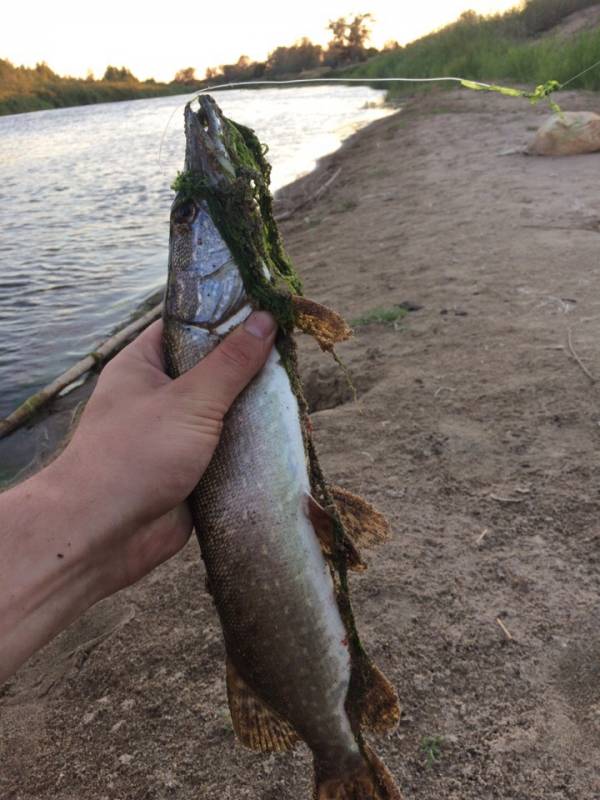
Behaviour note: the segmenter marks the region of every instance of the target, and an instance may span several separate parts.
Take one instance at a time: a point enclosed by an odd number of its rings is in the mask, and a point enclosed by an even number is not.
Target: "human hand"
[[[224,416],[234,399],[263,365],[275,338],[275,321],[266,312],[257,312],[225,339],[223,343],[188,373],[173,381],[165,374],[161,347],[162,321],[153,324],[104,368],[72,439],[62,455],[51,465],[49,478],[73,490],[81,509],[81,529],[77,534],[87,539],[87,557],[96,574],[101,595],[107,595],[135,581],[183,547],[193,529],[190,513],[184,502],[206,469],[218,442]]]
[[[274,342],[276,325],[271,316],[258,311],[195,367],[175,381],[164,374],[161,343],[162,323],[155,323],[105,367],[69,444],[55,461],[28,480],[0,494],[0,684],[32,654],[97,601],[130,584],[181,549],[191,533],[192,521],[184,501],[205,471],[218,442],[224,416],[236,396],[262,367]]]

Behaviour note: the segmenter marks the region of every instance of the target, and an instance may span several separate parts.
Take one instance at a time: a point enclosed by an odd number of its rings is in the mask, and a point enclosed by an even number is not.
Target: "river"
[[[17,404],[93,349],[145,298],[164,283],[166,275],[169,209],[173,194],[169,187],[184,159],[183,107],[188,97],[177,96],[61,109],[0,117],[0,415],[5,415]],[[273,165],[272,186],[277,189],[313,168],[317,159],[338,147],[342,139],[358,127],[385,114],[381,92],[366,87],[322,86],[297,88],[231,91],[217,95],[225,114],[249,126],[269,145],[268,157]]]

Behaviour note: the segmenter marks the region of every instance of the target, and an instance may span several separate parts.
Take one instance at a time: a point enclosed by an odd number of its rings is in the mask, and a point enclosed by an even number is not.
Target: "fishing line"
[[[507,96],[528,98],[533,105],[543,99],[547,99],[552,110],[557,113],[562,114],[560,107],[550,99],[550,94],[560,90],[575,80],[599,65],[599,60],[563,83],[554,80],[550,80],[537,86],[533,92],[451,76],[446,76],[422,78],[390,77],[303,78],[283,80],[259,80],[224,83],[206,87],[195,94],[192,99],[176,107],[170,115],[162,135],[159,150],[159,168],[162,168],[162,152],[165,138],[174,115],[189,103],[195,102],[202,94],[238,88],[245,88],[251,86],[284,86],[321,83],[360,83],[364,85],[369,85],[375,83],[390,83],[394,82],[413,83],[451,82],[458,83],[465,88],[473,90],[494,92]]]
[[[577,78],[578,78],[585,74],[594,68],[600,65],[600,60],[599,60],[593,64],[580,72],[562,84],[560,88],[562,89]]]
[[[188,104],[198,99],[201,95],[212,92],[251,86],[279,86],[318,83],[360,83],[368,85],[372,83],[405,82],[427,83],[432,82],[462,82],[461,78],[452,77],[412,78],[396,77],[362,78],[321,78],[292,79],[286,80],[266,80],[244,81],[219,84],[207,87],[194,94],[191,100],[179,105],[171,112],[161,138],[159,149],[159,168],[162,168],[162,151],[165,138],[175,114]],[[489,84],[478,84],[483,88],[487,88]]]

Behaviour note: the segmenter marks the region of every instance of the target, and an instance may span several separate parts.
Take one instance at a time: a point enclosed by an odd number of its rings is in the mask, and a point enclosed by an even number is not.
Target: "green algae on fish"
[[[400,800],[401,795],[388,771],[364,741],[363,730],[386,730],[398,723],[399,709],[395,690],[367,656],[356,629],[349,594],[347,570],[366,568],[358,549],[386,538],[388,523],[365,501],[328,483],[318,461],[298,371],[293,329],[298,328],[314,336],[326,351],[351,333],[339,315],[301,296],[301,282],[284,250],[273,215],[269,186],[270,168],[254,132],[225,118],[212,98],[201,96],[199,113],[186,106],[186,166],[174,185],[178,191],[172,206],[169,269],[164,318],[164,347],[168,372],[175,378],[199,361],[256,308],[272,311],[280,326],[276,345],[263,370],[240,395],[226,417],[222,437],[208,469],[189,499],[211,590],[221,622],[227,654],[227,689],[234,730],[243,744],[262,751],[290,749],[301,739],[312,749],[315,767],[315,797],[319,800]]]

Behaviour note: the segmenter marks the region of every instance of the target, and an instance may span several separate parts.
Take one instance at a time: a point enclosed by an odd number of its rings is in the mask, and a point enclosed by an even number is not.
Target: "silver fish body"
[[[300,409],[286,369],[276,346],[262,371],[238,397],[226,417],[221,440],[205,474],[189,500],[210,587],[221,622],[228,658],[228,692],[236,729],[252,724],[246,703],[261,709],[264,720],[246,734],[245,742],[261,749],[283,749],[300,737],[315,755],[319,798],[400,798],[390,789],[368,792],[369,777],[359,776],[374,769],[367,763],[346,708],[352,671],[348,632],[340,613],[330,566],[326,561],[310,514],[311,488]],[[172,208],[168,283],[164,315],[164,347],[168,370],[174,379],[210,353],[230,330],[251,314],[253,304],[244,286],[243,276],[204,199],[176,197]],[[235,171],[223,143],[222,119],[208,97],[202,100],[204,126],[190,108],[186,108],[186,170],[204,175],[215,183],[230,180]],[[355,794],[344,788],[347,775],[359,775]]]

